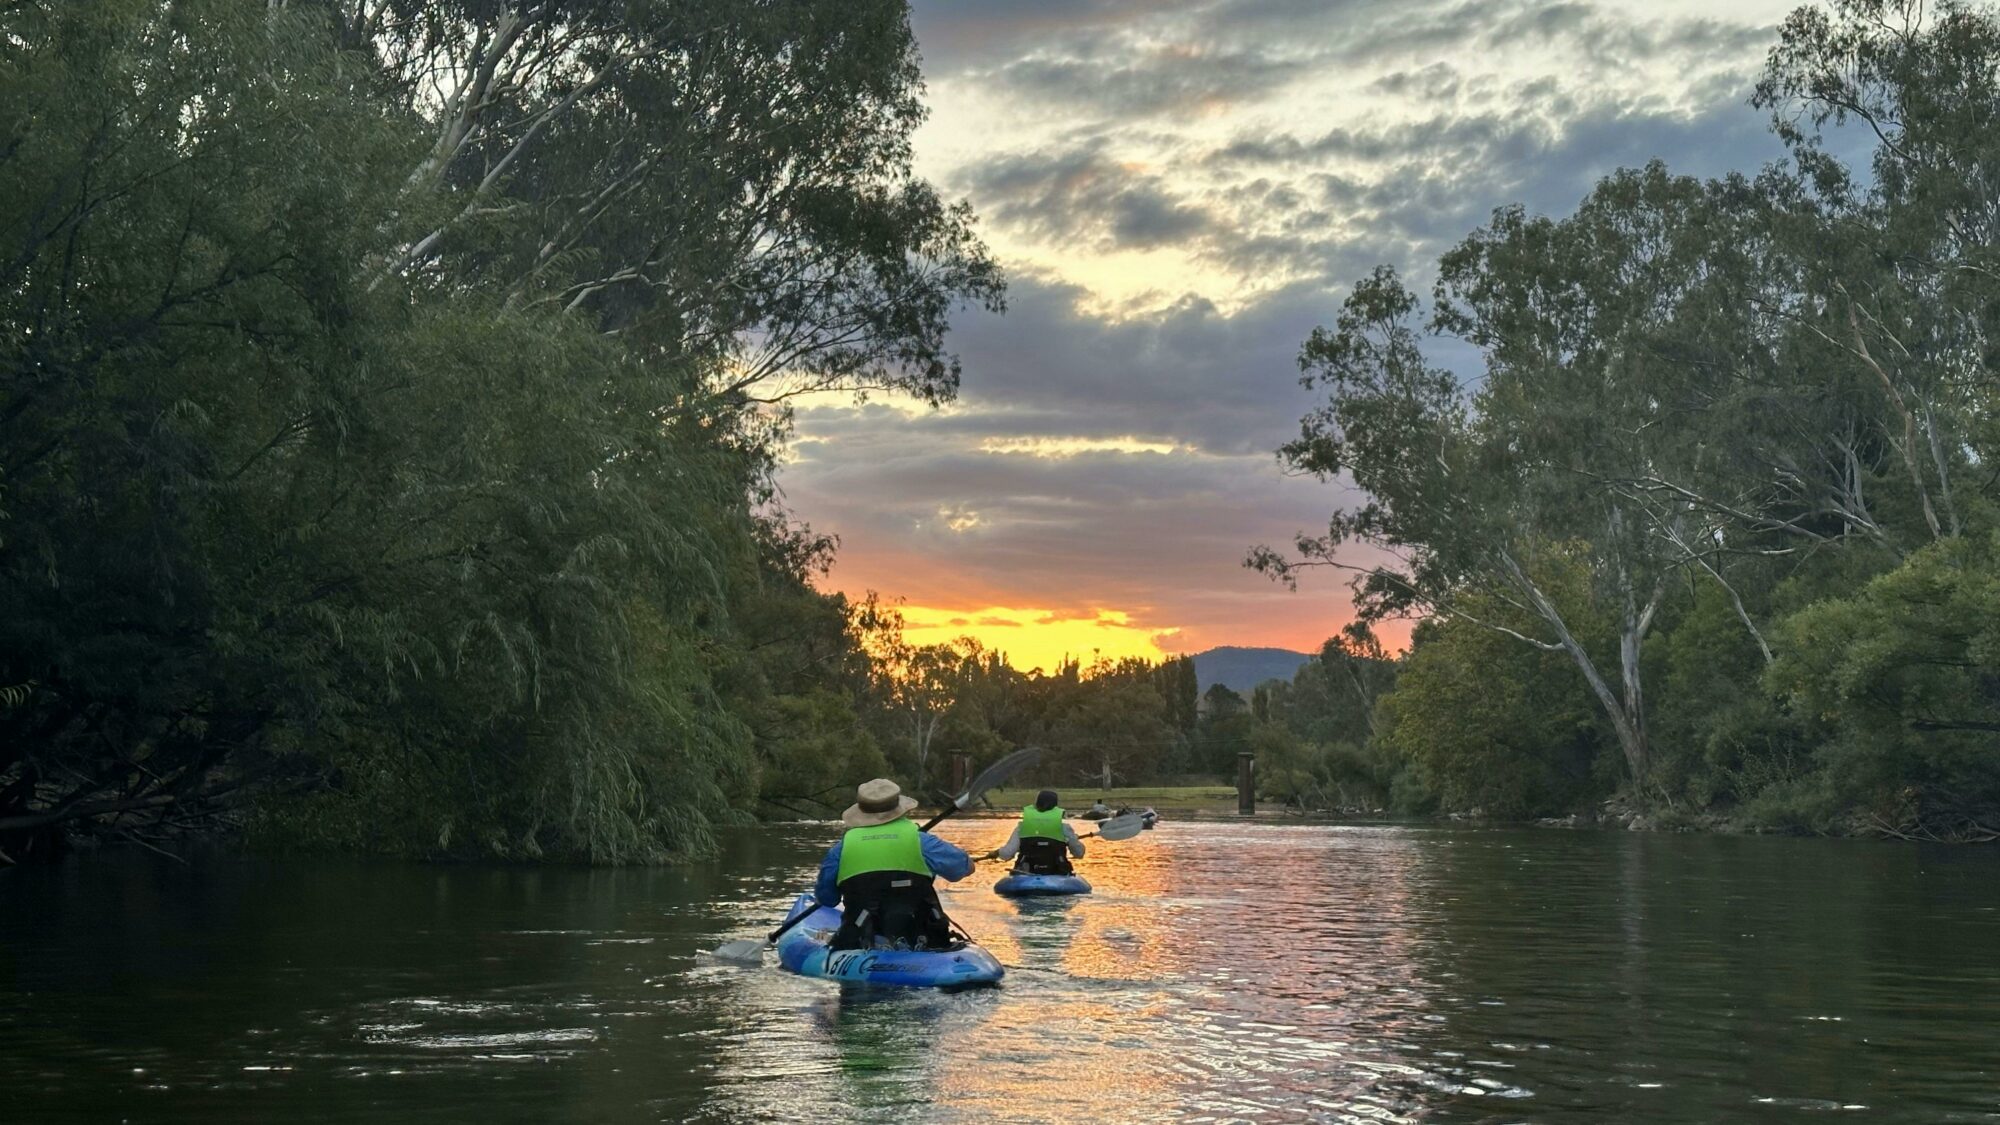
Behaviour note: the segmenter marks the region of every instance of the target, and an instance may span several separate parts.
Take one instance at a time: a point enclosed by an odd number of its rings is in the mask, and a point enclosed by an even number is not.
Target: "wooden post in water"
[[[1237,757],[1238,763],[1237,787],[1238,793],[1238,815],[1250,816],[1255,814],[1255,793],[1253,777],[1254,769],[1254,758],[1250,752],[1239,752]]]
[[[968,752],[956,751],[951,753],[951,791],[955,794],[963,793],[971,780],[971,758]]]

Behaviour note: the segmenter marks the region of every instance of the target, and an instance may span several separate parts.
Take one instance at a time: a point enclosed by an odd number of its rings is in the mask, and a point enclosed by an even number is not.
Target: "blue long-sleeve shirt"
[[[966,877],[973,871],[974,863],[967,851],[924,831],[920,836],[920,844],[926,864],[936,876],[955,882]],[[837,842],[826,854],[822,861],[815,890],[816,901],[823,906],[834,906],[840,901],[837,875],[842,851],[842,844]]]

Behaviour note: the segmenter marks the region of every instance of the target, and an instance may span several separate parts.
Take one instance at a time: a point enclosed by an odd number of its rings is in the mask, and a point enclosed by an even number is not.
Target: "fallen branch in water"
[[[154,844],[148,842],[130,830],[118,832],[120,837],[134,844],[181,864],[187,864],[186,859]]]

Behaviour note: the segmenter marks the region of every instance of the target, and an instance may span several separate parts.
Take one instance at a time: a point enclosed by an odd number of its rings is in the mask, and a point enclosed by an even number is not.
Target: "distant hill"
[[[1269,679],[1291,680],[1299,666],[1311,659],[1310,654],[1281,649],[1223,646],[1193,655],[1198,692],[1205,692],[1214,683],[1222,683],[1247,699],[1257,685]]]

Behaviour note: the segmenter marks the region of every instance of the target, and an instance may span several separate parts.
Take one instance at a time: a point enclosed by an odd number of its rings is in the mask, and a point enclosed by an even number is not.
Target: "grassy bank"
[[[1071,816],[1076,816],[1089,808],[1093,799],[1100,797],[1114,810],[1121,806],[1137,808],[1151,807],[1161,812],[1209,812],[1232,813],[1237,809],[1237,793],[1232,785],[1208,785],[1206,786],[1117,788],[1105,790],[1072,789],[1065,797],[1064,806]],[[987,799],[996,810],[1011,811],[1032,803],[1037,789],[999,789],[989,793]]]

